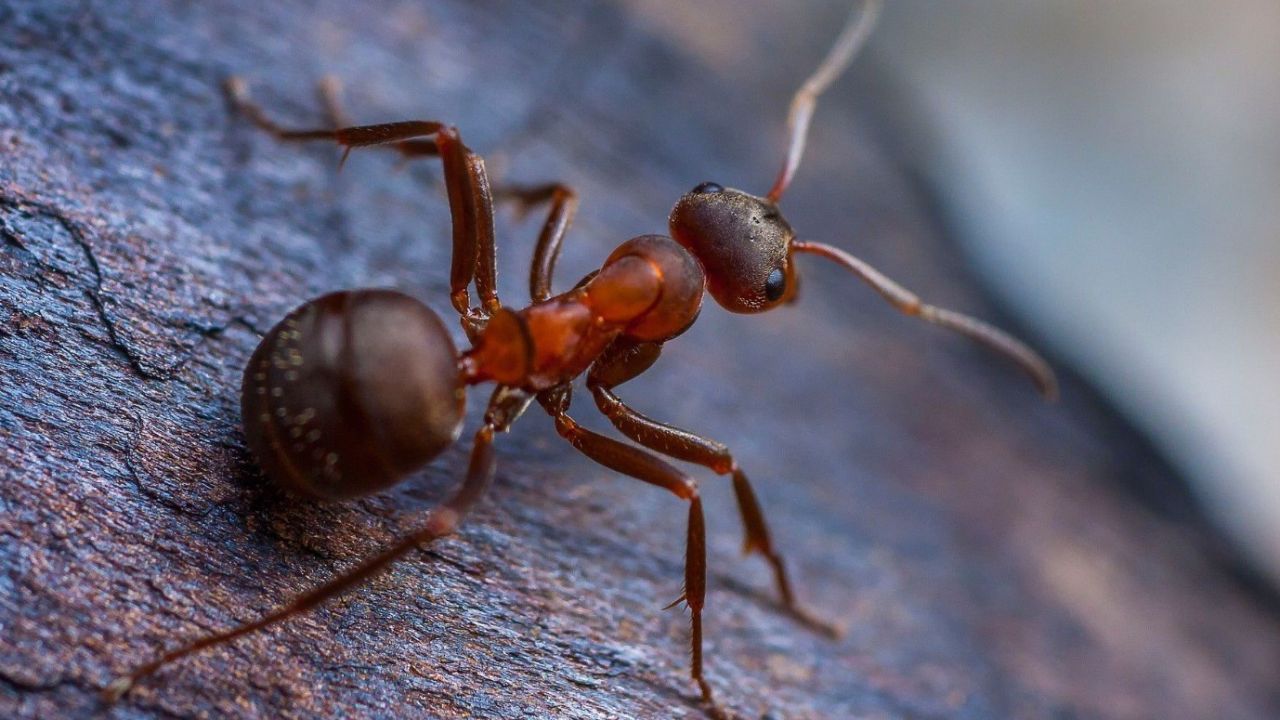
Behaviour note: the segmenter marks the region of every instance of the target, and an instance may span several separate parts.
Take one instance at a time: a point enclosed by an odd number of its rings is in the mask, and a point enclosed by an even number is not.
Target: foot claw
[[[343,86],[342,81],[336,75],[330,74],[324,74],[317,83],[321,92],[329,95],[335,97],[342,92]]]
[[[134,682],[131,678],[126,676],[117,678],[104,688],[101,692],[101,698],[104,703],[110,705],[116,702],[133,687]]]
[[[231,102],[234,106],[243,112],[245,108],[249,105],[249,99],[248,83],[242,76],[232,75],[225,78],[223,82],[223,88]]]
[[[712,699],[704,695],[702,701],[706,715],[714,720],[738,720],[738,715],[720,705]]]
[[[841,639],[847,631],[845,624],[828,621],[798,607],[791,607],[786,609],[792,617],[810,629],[834,640]]]
[[[669,604],[663,607],[662,610],[668,610],[673,608],[683,603],[687,603],[687,594],[683,594],[675,600]]]

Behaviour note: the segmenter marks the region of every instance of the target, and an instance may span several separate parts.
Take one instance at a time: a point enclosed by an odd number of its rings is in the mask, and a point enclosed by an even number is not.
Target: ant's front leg
[[[620,432],[643,446],[673,458],[707,467],[718,474],[731,476],[745,532],[744,552],[761,554],[771,566],[782,604],[791,615],[806,625],[831,637],[840,637],[842,629],[813,615],[799,604],[792,589],[783,559],[775,549],[761,508],[748,478],[724,444],[651,419],[624,404],[613,392],[613,388],[641,374],[655,363],[661,352],[661,343],[639,343],[621,339],[611,345],[588,371],[587,384],[599,409]]]
[[[492,314],[501,307],[496,290],[496,263],[494,239],[493,198],[483,160],[463,143],[457,129],[436,121],[411,121],[323,130],[289,130],[270,120],[262,110],[250,100],[243,79],[232,77],[226,83],[233,104],[254,124],[281,140],[331,140],[345,147],[348,153],[356,147],[388,146],[407,156],[439,156],[442,162],[453,227],[453,253],[450,277],[452,303],[460,315],[463,328],[474,342]],[[481,306],[472,309],[467,288],[474,281]]]

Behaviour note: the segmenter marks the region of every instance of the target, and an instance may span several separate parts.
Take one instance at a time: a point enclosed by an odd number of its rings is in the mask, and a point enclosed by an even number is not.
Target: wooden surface
[[[232,71],[250,77],[257,98],[299,124],[320,121],[313,82],[328,71],[347,81],[347,109],[361,122],[436,116],[457,124],[498,175],[517,180],[564,179],[582,190],[583,209],[566,247],[559,288],[598,265],[612,246],[633,235],[661,231],[674,198],[703,179],[763,192],[778,165],[785,101],[844,13],[827,4],[797,15],[714,2],[680,16],[678,4],[636,3],[79,3],[9,0],[0,12],[0,717],[245,717],[638,718],[699,717],[687,673],[686,618],[660,608],[680,593],[684,508],[666,495],[593,466],[558,440],[545,417],[532,413],[499,441],[497,486],[460,535],[416,555],[370,585],[300,620],[170,667],[110,710],[95,695],[111,677],[179,639],[253,618],[408,530],[464,469],[466,448],[459,445],[404,487],[352,505],[304,504],[266,486],[245,454],[237,410],[239,374],[261,331],[301,300],[335,288],[390,285],[418,295],[447,317],[447,209],[430,162],[397,173],[390,157],[361,152],[338,174],[332,148],[279,146],[230,113],[218,85]],[[730,443],[753,478],[807,603],[851,629],[838,643],[812,635],[778,612],[764,567],[739,555],[739,528],[726,480],[701,474],[710,520],[709,675],[727,704],[747,718],[923,717],[1270,718],[1280,713],[1280,629],[1274,603],[1239,580],[1165,465],[1092,394],[1068,376],[1060,406],[1042,406],[1021,377],[964,343],[901,318],[836,270],[804,258],[801,303],[762,317],[730,316],[712,305],[648,376],[621,390],[643,410]],[[866,67],[819,109],[811,154],[783,208],[803,236],[847,246],[937,302],[998,319],[929,215],[927,203],[872,129]],[[519,305],[536,222],[499,221],[503,297]],[[604,428],[581,396],[575,414]]]

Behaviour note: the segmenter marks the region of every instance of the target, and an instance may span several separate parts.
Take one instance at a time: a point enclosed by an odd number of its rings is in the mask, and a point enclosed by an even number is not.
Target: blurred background
[[[997,0],[942,2],[893,1],[874,49],[902,95],[898,115],[912,128],[906,136],[953,224],[994,287],[1137,422],[1183,470],[1212,515],[1276,581],[1280,576],[1280,381],[1275,362],[1280,353],[1280,90],[1280,5],[1262,0],[1082,2],[1058,3]]]
[[[1280,21],[1280,5],[1262,0],[1229,0],[1214,3],[1168,0],[1029,2],[1022,0],[890,0],[852,83],[838,83],[831,93],[869,111],[936,202],[936,210],[994,291],[1037,339],[1099,386],[1182,470],[1208,514],[1273,582],[1280,582],[1280,380],[1274,361],[1280,354]],[[639,2],[650,17],[705,53],[729,56],[742,47],[778,48],[785,39],[735,36],[723,19],[745,10],[735,2],[703,3],[676,18],[663,2]],[[804,30],[804,19],[773,8],[751,8],[777,17],[753,28]],[[769,72],[804,73],[804,62],[793,53],[773,55]],[[828,16],[833,33],[848,5],[833,1],[804,12]],[[814,132],[825,131],[821,108]]]

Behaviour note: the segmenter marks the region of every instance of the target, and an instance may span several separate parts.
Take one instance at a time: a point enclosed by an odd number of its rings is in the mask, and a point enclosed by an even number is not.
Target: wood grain
[[[628,236],[660,231],[677,195],[705,179],[763,192],[777,168],[786,98],[844,12],[820,3],[807,12],[688,9],[651,3],[337,2],[83,3],[11,0],[0,8],[0,717],[242,717],[635,718],[700,717],[687,675],[686,619],[661,607],[680,593],[683,506],[653,489],[616,477],[578,457],[533,413],[499,441],[497,487],[462,532],[313,615],[169,668],[110,710],[97,705],[97,688],[174,640],[253,618],[409,530],[464,469],[466,447],[456,447],[406,486],[352,505],[306,504],[266,486],[245,453],[236,402],[240,370],[262,331],[300,300],[347,286],[389,286],[418,295],[447,317],[448,216],[435,167],[359,152],[339,174],[331,147],[281,147],[230,112],[219,85],[230,72],[250,77],[256,97],[292,123],[320,122],[313,83],[328,72],[345,80],[347,109],[360,122],[436,117],[456,123],[502,178],[567,181],[582,191],[583,209],[567,244],[558,287],[567,287]],[[742,557],[728,481],[701,475],[710,521],[709,675],[728,704],[747,718],[925,717],[1268,718],[1280,713],[1280,630],[1274,602],[1240,582],[1221,545],[1183,502],[1153,503],[1125,488],[1156,488],[1148,497],[1178,497],[1179,479],[1086,387],[1068,377],[1060,406],[1043,406],[1017,374],[964,343],[895,315],[867,290],[814,260],[805,264],[799,305],[759,317],[732,316],[710,306],[648,376],[620,390],[646,412],[728,442],[752,476],[809,605],[850,627],[838,643],[812,635],[778,612],[763,565]],[[868,75],[841,85],[816,117],[814,141],[784,208],[801,234],[859,252],[929,300],[1000,320],[929,213],[929,201],[891,154],[868,107]],[[499,219],[502,297],[520,305],[537,222]],[[703,42],[686,42],[671,26],[694,28]]]

